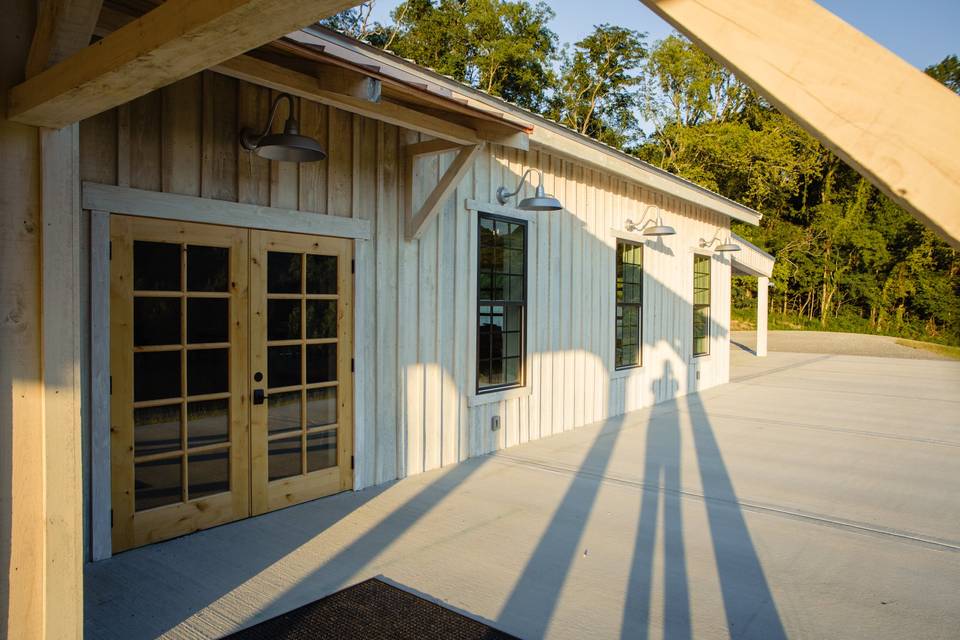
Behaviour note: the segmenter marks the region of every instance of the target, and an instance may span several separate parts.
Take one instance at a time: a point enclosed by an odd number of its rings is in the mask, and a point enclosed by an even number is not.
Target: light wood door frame
[[[249,494],[248,387],[245,375],[248,359],[248,232],[242,229],[113,215],[111,219],[110,333],[111,403],[111,455],[113,526],[112,536],[114,552],[173,537],[245,517],[249,515]],[[228,367],[229,411],[229,465],[230,491],[136,512],[134,491],[134,407],[133,366],[134,362],[133,327],[134,292],[133,287],[133,244],[135,240],[184,244],[181,254],[181,290],[186,292],[186,244],[229,248],[229,354]],[[181,424],[185,424],[188,392],[185,382],[185,354],[181,363]],[[184,292],[181,296],[181,354],[187,350],[185,310],[188,297]],[[186,430],[181,426],[181,452],[187,450]]]
[[[354,319],[353,298],[353,240],[264,231],[251,231],[250,326],[250,389],[262,389],[267,397],[262,404],[251,404],[251,514],[255,515],[353,488],[353,377],[352,370]],[[337,465],[310,473],[269,481],[268,433],[269,379],[267,351],[267,264],[269,251],[337,256],[337,419]],[[306,348],[305,334],[307,318],[304,307],[301,319],[302,348]],[[304,369],[301,373],[301,389],[306,389],[306,373]],[[255,372],[261,372],[264,377],[260,382],[254,379]],[[301,417],[306,407],[301,399]],[[302,461],[307,458],[303,450]]]

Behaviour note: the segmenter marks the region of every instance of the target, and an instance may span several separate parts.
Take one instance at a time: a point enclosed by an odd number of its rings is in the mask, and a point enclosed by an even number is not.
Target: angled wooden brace
[[[418,239],[431,221],[435,218],[443,205],[471,166],[476,154],[483,148],[483,143],[471,145],[452,147],[460,149],[456,157],[421,206],[414,212],[413,194],[414,164],[419,156],[451,150],[451,146],[446,141],[431,141],[410,145],[405,148],[405,171],[406,175],[405,196],[405,236],[407,241]]]

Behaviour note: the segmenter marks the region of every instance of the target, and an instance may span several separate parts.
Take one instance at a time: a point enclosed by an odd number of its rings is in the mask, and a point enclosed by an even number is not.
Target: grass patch
[[[897,344],[912,348],[923,350],[942,356],[960,360],[960,347],[959,347],[907,339],[899,338],[895,340]]]

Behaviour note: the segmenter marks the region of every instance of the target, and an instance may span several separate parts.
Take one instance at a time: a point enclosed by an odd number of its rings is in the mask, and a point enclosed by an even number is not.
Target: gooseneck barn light
[[[543,175],[541,171],[537,170],[539,178],[539,182],[533,197],[523,199],[518,203],[518,208],[522,210],[535,211],[557,211],[563,209],[563,207],[559,200],[550,195],[546,195],[543,185]],[[509,199],[517,195],[522,188],[525,181],[534,169],[528,169],[521,178],[515,191],[509,192],[505,186],[499,187],[496,194],[499,204],[506,205]]]
[[[289,93],[282,93],[274,100],[269,120],[262,133],[258,134],[249,128],[243,129],[240,135],[240,143],[243,148],[267,159],[292,162],[310,162],[324,160],[327,154],[316,139],[299,134],[299,125],[294,116],[294,99]],[[288,103],[288,116],[282,133],[269,133],[276,116],[280,101],[285,99]]]
[[[714,252],[731,252],[740,251],[741,247],[737,244],[733,243],[729,237],[726,242],[722,242],[714,248]],[[720,241],[719,234],[719,230],[709,242],[701,238],[699,245],[702,248],[707,248]]]
[[[643,216],[652,209],[656,209],[656,217],[652,217],[644,223],[636,223],[629,219],[625,221],[627,231],[634,232],[639,231],[646,236],[667,236],[677,234],[674,228],[663,224],[661,209],[656,205],[648,205],[644,212]]]

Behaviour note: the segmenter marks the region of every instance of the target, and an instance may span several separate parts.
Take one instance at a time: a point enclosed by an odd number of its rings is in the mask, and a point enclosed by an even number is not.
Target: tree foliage
[[[672,35],[648,47],[645,34],[609,24],[597,25],[587,37],[561,49],[548,25],[554,14],[545,3],[516,0],[407,0],[395,9],[391,26],[370,23],[370,2],[330,19],[332,26],[556,120],[573,129],[634,154],[647,161],[762,212],[760,228],[737,224],[735,231],[776,256],[771,304],[775,314],[824,327],[882,332],[960,344],[960,256],[794,123],[682,36]],[[960,94],[960,60],[951,54],[925,72]],[[747,288],[737,282],[735,304],[746,304]],[[654,127],[649,134],[641,130],[641,117]]]

